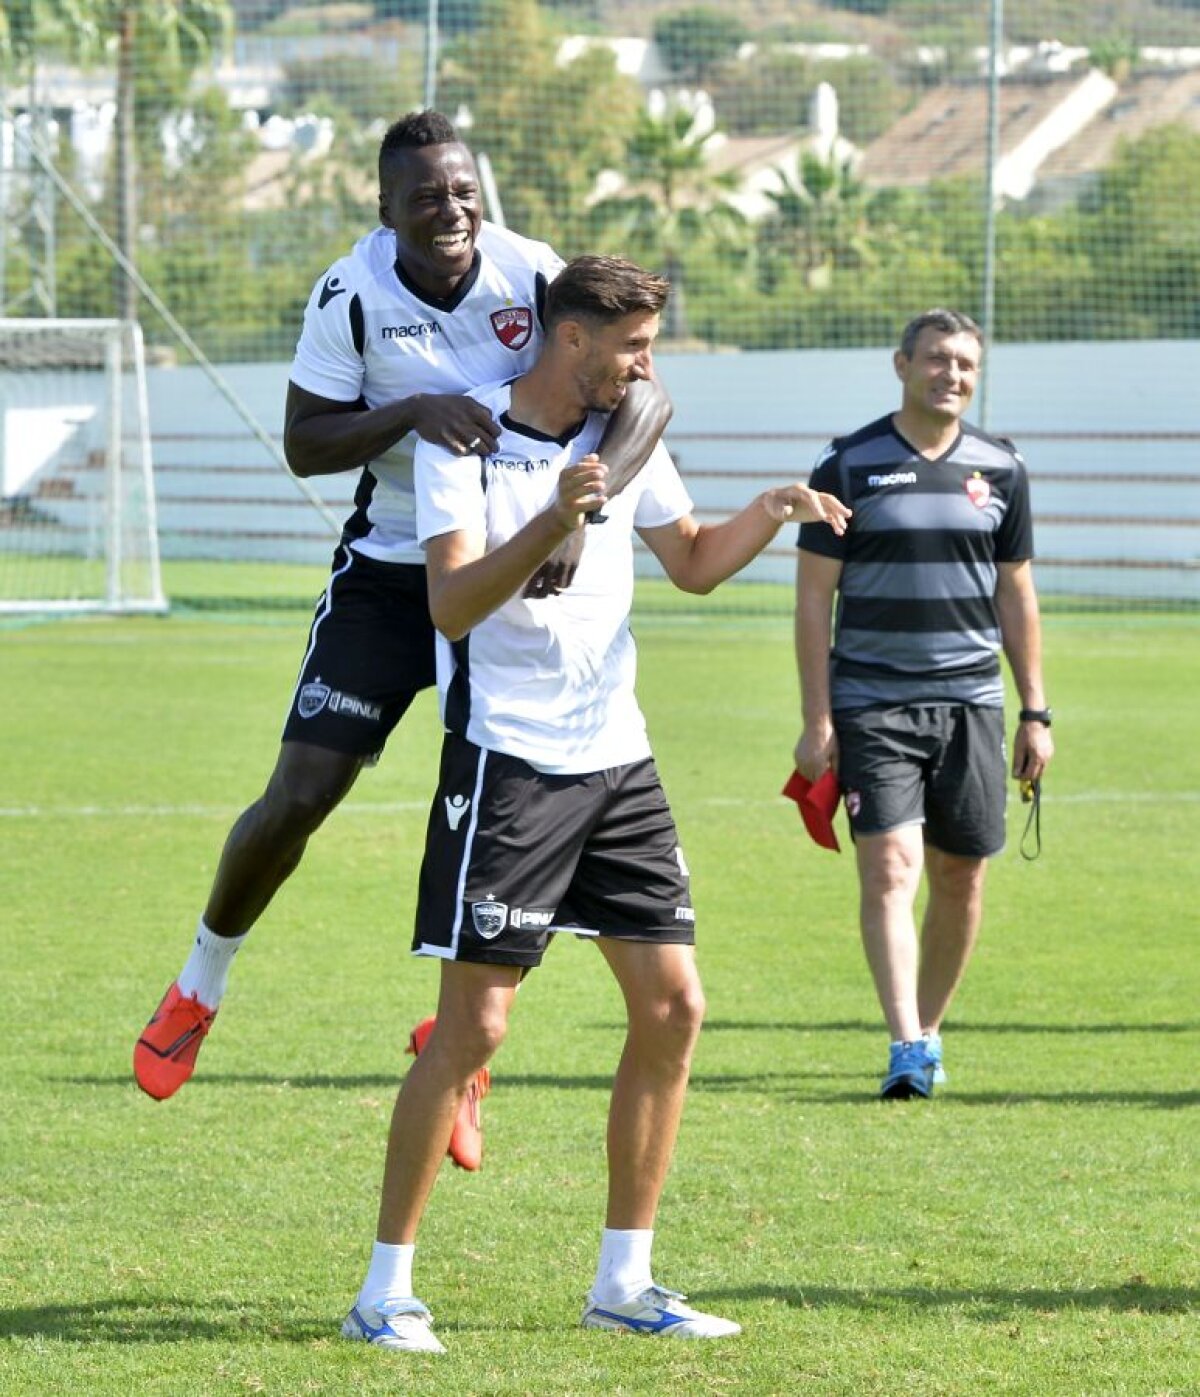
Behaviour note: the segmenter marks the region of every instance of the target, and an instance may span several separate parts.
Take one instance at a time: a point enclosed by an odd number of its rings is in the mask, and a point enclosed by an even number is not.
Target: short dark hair
[[[408,112],[389,127],[381,140],[378,159],[381,183],[386,169],[398,155],[413,149],[434,145],[461,143],[461,138],[451,121],[438,111],[431,109]]]
[[[652,273],[625,259],[592,255],[576,257],[562,269],[549,286],[543,319],[547,331],[560,320],[571,318],[610,322],[637,311],[658,314],[665,306],[670,285],[665,277]]]
[[[912,358],[920,335],[925,328],[933,328],[945,334],[967,333],[974,337],[982,349],[984,345],[984,334],[978,324],[966,314],[952,309],[936,307],[925,311],[915,317],[905,326],[900,339],[899,352],[907,358]]]

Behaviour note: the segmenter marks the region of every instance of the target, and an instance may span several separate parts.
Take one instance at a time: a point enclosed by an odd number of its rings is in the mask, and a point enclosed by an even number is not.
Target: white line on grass
[[[20,819],[59,818],[228,818],[241,813],[238,807],[193,804],[177,805],[136,805],[23,806],[0,807],[0,818]],[[1042,796],[1047,804],[1151,804],[1200,803],[1200,791],[1152,792],[1094,791]],[[338,808],[349,815],[374,815],[426,811],[429,806],[429,800],[375,803],[347,802]],[[688,804],[715,807],[736,807],[782,805],[782,797],[773,799],[726,797],[705,797]]]

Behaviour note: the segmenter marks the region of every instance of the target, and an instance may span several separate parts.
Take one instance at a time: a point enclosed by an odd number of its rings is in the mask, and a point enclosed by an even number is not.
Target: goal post
[[[143,342],[139,323],[109,319],[0,319],[0,612],[163,612],[168,608],[162,587]]]

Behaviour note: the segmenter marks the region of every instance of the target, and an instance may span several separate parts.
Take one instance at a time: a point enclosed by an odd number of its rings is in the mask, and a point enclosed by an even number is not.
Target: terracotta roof
[[[865,182],[875,186],[924,184],[934,179],[981,174],[986,153],[988,89],[982,80],[940,86],[927,93],[915,106],[867,148],[856,174]],[[1002,158],[1035,130],[1078,88],[1083,78],[1074,75],[1026,80],[1006,79],[999,88],[1000,117],[999,153]]]
[[[1178,72],[1151,72],[1135,75],[1121,83],[1115,99],[1075,137],[1050,156],[1039,169],[1039,180],[1067,178],[1090,173],[1111,163],[1118,142],[1123,139],[1136,139],[1152,128],[1179,122],[1200,134],[1200,68]]]
[[[782,164],[794,168],[805,138],[795,133],[764,136],[730,136],[710,143],[706,148],[706,166],[713,174],[720,174],[735,171],[743,176],[763,168],[773,168]]]

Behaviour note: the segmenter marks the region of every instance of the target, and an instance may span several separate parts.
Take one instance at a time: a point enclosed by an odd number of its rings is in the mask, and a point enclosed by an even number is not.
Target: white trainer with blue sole
[[[432,1315],[425,1305],[414,1298],[383,1302],[378,1308],[356,1304],[350,1311],[340,1328],[343,1338],[365,1342],[387,1349],[422,1353],[443,1354],[447,1351],[432,1331]]]
[[[698,1311],[683,1303],[685,1296],[656,1285],[652,1285],[629,1300],[615,1303],[600,1303],[589,1293],[581,1319],[582,1327],[644,1335],[699,1339],[730,1337],[741,1332],[741,1326],[735,1322]]]

